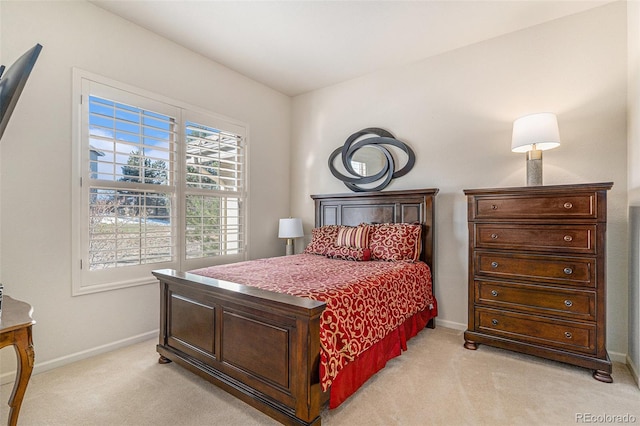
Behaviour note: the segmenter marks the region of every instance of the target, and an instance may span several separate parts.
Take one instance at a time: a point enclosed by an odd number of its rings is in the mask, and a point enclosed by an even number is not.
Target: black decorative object
[[[41,44],[37,44],[19,58],[3,73],[6,68],[0,64],[0,139],[1,139],[10,118],[17,102],[42,48]]]
[[[403,142],[398,140],[389,132],[380,128],[366,128],[351,135],[342,147],[338,148],[331,153],[328,162],[331,173],[345,184],[351,190],[355,192],[372,192],[384,189],[392,179],[406,175],[415,164],[415,155],[412,149]],[[373,147],[380,151],[386,161],[382,163],[379,171],[370,175],[355,170],[353,166],[353,160],[356,152],[364,147]],[[407,160],[405,166],[395,172],[394,158],[390,150],[383,145],[388,145],[398,148],[407,154]],[[338,154],[342,154],[342,163],[345,169],[351,176],[346,176],[335,169],[334,162]],[[377,186],[369,187],[362,187],[361,185],[371,184],[382,180]]]

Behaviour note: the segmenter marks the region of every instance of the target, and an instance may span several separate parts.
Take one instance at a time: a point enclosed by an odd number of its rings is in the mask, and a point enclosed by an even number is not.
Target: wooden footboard
[[[174,361],[284,424],[299,425],[319,425],[321,410],[327,395],[322,393],[319,378],[319,359],[320,347],[319,336],[320,316],[325,307],[324,303],[258,289],[173,270],[163,270],[152,273],[160,280],[161,300],[161,316],[159,343],[157,349],[161,356],[160,362]]]
[[[174,361],[284,424],[295,425],[317,425],[321,424],[320,413],[330,394],[322,392],[319,376],[320,354],[320,317],[325,307],[324,303],[173,270],[162,270],[153,272],[160,282],[161,296],[160,338],[157,349],[161,356],[160,362]],[[433,189],[325,195],[313,196],[316,214],[315,226],[332,225],[357,225],[361,223],[421,223],[423,227],[421,260],[427,262],[434,277],[434,198],[439,189]]]

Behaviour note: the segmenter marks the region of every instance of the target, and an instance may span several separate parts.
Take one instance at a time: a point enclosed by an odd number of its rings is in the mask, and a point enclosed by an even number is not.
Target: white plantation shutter
[[[186,183],[187,187],[223,191],[231,191],[239,193],[243,190],[244,173],[243,169],[244,159],[244,146],[242,136],[223,131],[200,124],[186,122],[186,163],[188,167]]]
[[[82,294],[108,289],[155,282],[151,270],[166,268],[186,270],[210,264],[244,259],[246,252],[246,152],[244,126],[207,113],[195,112],[175,102],[147,93],[138,94],[135,89],[111,82],[105,83],[98,77],[74,69],[74,77],[80,93],[78,149],[76,159],[81,184],[74,199],[78,203],[77,218],[77,245],[74,249],[80,259],[73,281],[73,294]]]
[[[186,183],[185,194],[186,198],[185,215],[185,246],[187,259],[236,254],[240,254],[244,246],[244,213],[243,192],[245,155],[244,138],[240,135],[205,125],[187,121],[185,130],[186,150],[185,161]]]
[[[126,105],[112,100],[88,95],[89,169],[88,184],[89,200],[88,263],[85,267],[91,271],[103,269],[166,262],[171,262],[176,258],[175,237],[172,231],[172,200],[176,192],[174,166],[176,138],[176,118],[135,106]]]
[[[144,183],[166,186],[172,184],[168,171],[173,169],[172,164],[175,154],[176,130],[176,118],[162,114],[90,95],[88,97],[89,105],[88,110],[90,151],[96,150],[97,156],[90,158],[90,168],[94,173],[90,178],[99,180]],[[130,164],[133,158],[136,164]],[[158,177],[164,175],[164,180]]]

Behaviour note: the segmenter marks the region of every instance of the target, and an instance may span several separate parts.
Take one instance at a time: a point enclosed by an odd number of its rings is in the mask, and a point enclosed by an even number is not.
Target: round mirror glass
[[[382,170],[386,163],[386,159],[383,153],[379,149],[374,146],[365,146],[353,152],[351,159],[351,165],[354,171],[359,175],[365,177],[374,175]]]

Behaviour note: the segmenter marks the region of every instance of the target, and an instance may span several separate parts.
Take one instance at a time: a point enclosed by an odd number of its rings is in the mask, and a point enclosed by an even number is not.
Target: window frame
[[[157,283],[150,271],[161,269],[189,270],[210,265],[246,260],[248,255],[249,226],[249,197],[248,184],[249,158],[248,127],[245,123],[175,100],[73,67],[72,104],[72,189],[71,193],[72,255],[72,296]],[[88,113],[89,103],[88,98],[89,94],[175,117],[175,148],[172,152],[175,157],[174,168],[169,174],[174,174],[174,183],[168,186],[158,185],[153,191],[171,193],[172,224],[171,230],[175,243],[172,261],[90,271],[87,266],[89,249],[89,183],[82,181],[90,176],[89,157]],[[241,188],[237,191],[211,191],[210,195],[221,193],[226,196],[238,198],[243,203],[240,230],[244,237],[238,254],[212,256],[193,259],[186,259],[186,196],[189,192],[186,187],[186,147],[185,124],[190,121],[242,136],[244,160],[242,165]],[[152,184],[138,184],[141,190],[149,189]]]

